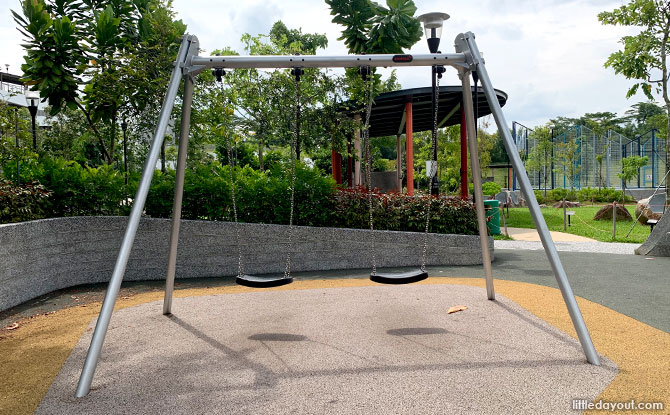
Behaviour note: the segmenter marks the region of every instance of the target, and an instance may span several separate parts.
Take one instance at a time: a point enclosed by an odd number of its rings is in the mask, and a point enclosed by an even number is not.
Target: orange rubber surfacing
[[[0,365],[3,369],[4,380],[0,385],[0,414],[33,413],[73,348],[93,318],[97,317],[101,303],[84,304],[22,321],[19,329],[0,331]],[[619,366],[619,374],[598,398],[605,401],[622,402],[634,399],[638,402],[663,401],[665,409],[653,414],[670,413],[670,381],[670,334],[654,328],[601,305],[578,297],[578,302],[598,352],[606,356]],[[558,289],[526,283],[501,280],[495,280],[495,290],[540,318],[575,338],[577,337]],[[295,290],[371,286],[376,284],[366,279],[296,280],[293,284],[266,290]],[[175,297],[181,297],[252,292],[257,290],[240,286],[189,289],[175,291]],[[155,291],[118,299],[116,310],[148,302],[162,300],[163,292]],[[485,287],[484,280],[465,278],[430,278],[417,284],[456,284]],[[640,413],[634,411],[618,413]]]

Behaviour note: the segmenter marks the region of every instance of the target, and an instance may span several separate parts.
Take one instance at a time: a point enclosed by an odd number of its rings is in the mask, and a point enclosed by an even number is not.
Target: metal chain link
[[[284,278],[291,278],[291,252],[293,248],[292,241],[293,226],[295,199],[296,159],[295,150],[297,146],[298,134],[299,111],[300,99],[300,87],[299,80],[296,76],[295,83],[295,95],[296,103],[294,113],[295,119],[294,117],[295,127],[291,142],[291,184],[290,213],[288,243],[288,248]]]
[[[237,276],[240,277],[243,275],[243,264],[242,260],[240,226],[239,227],[236,199],[236,191],[235,193],[236,182],[234,178],[233,171],[235,168],[235,160],[233,157],[232,142],[235,138],[231,136],[227,144],[227,149],[229,168],[229,174],[230,180],[232,201],[235,225],[236,237],[236,241],[238,253],[238,272]],[[222,99],[225,108],[225,89],[223,81],[221,83]]]
[[[235,225],[236,235],[236,239],[238,254],[238,277],[241,277],[243,273],[243,269],[241,247],[240,226],[239,226],[237,209],[236,202],[236,194],[235,189],[236,183],[233,176],[233,172],[235,165],[233,157],[232,146],[230,142],[233,139],[232,136],[228,143],[227,150],[228,150],[229,170],[231,187],[231,191],[233,208]]]
[[[427,239],[429,230],[430,222],[432,200],[431,189],[432,177],[436,174],[436,166],[431,161],[431,170],[426,172],[431,179],[428,182],[428,188],[426,200],[426,218],[424,235],[423,240],[422,261],[420,270],[425,271],[427,254]],[[436,83],[436,100],[433,121],[433,127],[432,148],[431,155],[436,153],[435,152],[437,141],[437,123],[438,115],[439,93],[439,76],[437,76]]]
[[[374,237],[373,206],[373,200],[371,178],[371,169],[372,159],[370,149],[369,125],[373,98],[374,82],[374,77],[372,77],[372,81],[370,81],[370,73],[364,82],[369,86],[365,90],[368,95],[367,100],[366,116],[364,126],[363,134],[366,150],[366,170],[367,182],[368,198],[369,214],[370,236],[372,259],[372,275],[375,276],[377,271],[375,241]]]

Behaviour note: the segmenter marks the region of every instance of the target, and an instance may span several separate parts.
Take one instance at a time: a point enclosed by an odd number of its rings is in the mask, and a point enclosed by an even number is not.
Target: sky
[[[509,96],[507,105],[503,108],[508,122],[516,121],[530,127],[544,124],[556,116],[579,117],[585,113],[607,111],[622,115],[632,105],[647,98],[640,94],[626,100],[626,92],[633,82],[603,66],[609,55],[619,49],[621,36],[638,33],[639,28],[602,26],[597,19],[598,13],[620,7],[625,2],[606,0],[486,0],[455,2],[424,0],[415,0],[418,14],[437,11],[448,13],[451,17],[445,24],[440,48],[442,52],[453,52],[453,41],[458,33],[469,31],[474,33],[494,87],[505,91]],[[338,41],[342,27],[331,22],[328,6],[321,0],[173,0],[173,8],[188,27],[188,32],[197,35],[205,56],[214,49],[228,46],[242,52],[240,39],[243,33],[267,34],[275,21],[281,20],[290,28],[301,28],[304,32],[326,34],[329,44],[327,49],[318,51],[320,55],[346,55],[347,50],[342,41]],[[0,70],[9,64],[9,73],[18,73],[22,60],[21,35],[16,29],[10,11],[20,9],[19,0],[0,0],[0,40]],[[403,88],[430,86],[430,68],[397,68],[397,74]],[[449,68],[440,85],[460,84],[455,72]],[[409,53],[428,53],[425,37],[411,49]]]

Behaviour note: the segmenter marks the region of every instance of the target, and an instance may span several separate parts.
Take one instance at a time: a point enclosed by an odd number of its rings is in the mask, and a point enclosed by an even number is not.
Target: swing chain
[[[368,196],[369,218],[372,261],[372,275],[375,276],[377,268],[376,262],[376,254],[374,234],[373,209],[373,199],[371,177],[371,166],[372,158],[370,148],[370,142],[369,127],[374,89],[374,76],[370,76],[370,67],[365,66],[358,69],[363,79],[365,87],[364,90],[367,95],[366,114],[363,132],[363,139],[365,143],[366,159],[366,172]]]
[[[231,189],[232,200],[235,224],[236,236],[237,247],[238,253],[238,272],[237,276],[241,277],[243,273],[242,261],[240,229],[238,218],[237,208],[236,203],[236,195],[235,188],[236,184],[235,180],[233,176],[233,172],[235,165],[233,158],[231,141],[233,139],[232,136],[228,142],[227,150],[228,154]]]
[[[291,146],[290,150],[291,154],[291,187],[290,210],[288,244],[285,272],[283,277],[287,279],[291,278],[291,259],[293,227],[295,200],[296,163],[296,157],[295,152],[297,145],[298,138],[300,98],[300,76],[304,74],[304,72],[302,68],[297,67],[292,69],[291,73],[295,78],[295,97],[296,103],[294,111],[294,118],[295,126],[291,141]]]
[[[427,239],[429,231],[431,211],[432,201],[431,188],[432,178],[436,173],[436,161],[435,164],[431,163],[431,172],[426,172],[429,178],[428,183],[428,187],[426,199],[426,216],[425,229],[423,239],[422,261],[421,266],[421,270],[425,272],[427,253]],[[433,119],[433,130],[431,155],[435,154],[435,150],[437,146],[437,138],[438,128],[437,123],[438,115],[439,93],[441,73],[436,78],[436,92],[435,109]]]
[[[236,235],[236,242],[238,253],[238,271],[237,276],[240,277],[243,275],[243,267],[241,247],[241,234],[240,225],[238,220],[238,216],[236,200],[236,181],[233,172],[236,164],[233,155],[232,143],[235,137],[231,136],[227,142],[228,166],[231,190],[231,194],[234,218]],[[222,100],[225,107],[225,87],[222,79],[217,77],[217,82],[221,83]],[[224,71],[223,75],[225,75]]]

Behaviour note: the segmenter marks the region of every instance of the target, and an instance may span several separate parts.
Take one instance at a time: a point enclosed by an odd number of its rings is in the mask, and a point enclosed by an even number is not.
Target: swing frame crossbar
[[[457,35],[455,42],[456,53],[448,54],[312,56],[198,56],[199,44],[197,36],[184,35],[179,49],[143,172],[129,217],[110,282],[101,308],[76,391],[76,397],[84,397],[89,393],[94,375],[144,207],[155,168],[182,79],[184,83],[179,144],[163,313],[167,315],[171,314],[185,170],[190,126],[190,117],[195,75],[207,69],[266,68],[283,68],[372,67],[401,67],[405,66],[426,67],[437,65],[454,67],[458,72],[463,88],[463,108],[465,112],[475,200],[488,299],[495,300],[481,179],[481,171],[477,154],[473,101],[471,91],[470,77],[476,72],[519,182],[565,303],[587,360],[590,364],[599,365],[599,359],[543,216],[522,162],[516,148],[475,40],[474,34],[468,32]]]

